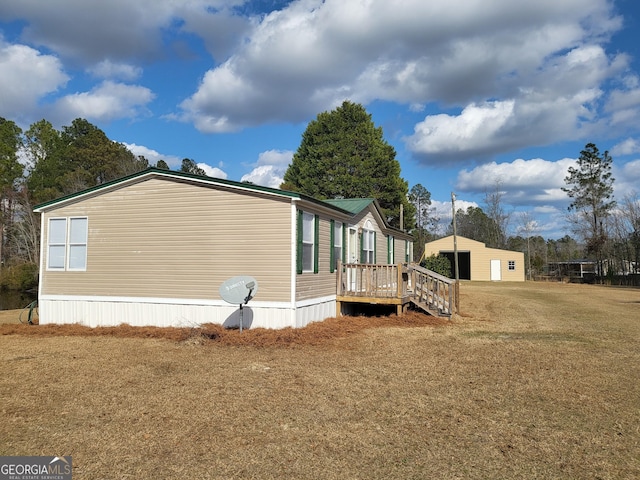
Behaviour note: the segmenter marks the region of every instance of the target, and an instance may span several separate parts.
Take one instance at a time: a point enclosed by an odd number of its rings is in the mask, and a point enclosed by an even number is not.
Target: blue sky
[[[177,169],[183,158],[191,158],[213,176],[277,187],[307,125],[318,113],[335,108],[346,99],[363,104],[394,149],[409,187],[419,183],[431,192],[434,206],[445,223],[451,217],[451,192],[457,192],[457,207],[483,206],[486,193],[501,189],[504,209],[511,214],[510,233],[517,233],[523,213],[535,219],[534,233],[555,239],[569,233],[565,218],[569,201],[561,189],[565,175],[587,142],[613,154],[616,200],[638,192],[640,177],[640,4],[635,0],[538,0],[534,2],[507,0],[296,0],[189,0],[111,0],[103,3],[80,0],[0,0],[0,115],[25,128],[44,117],[59,128],[81,116],[153,163],[162,158]]]

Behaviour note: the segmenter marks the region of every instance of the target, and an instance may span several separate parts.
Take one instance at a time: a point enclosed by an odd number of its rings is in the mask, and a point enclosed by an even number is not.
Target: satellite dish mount
[[[239,305],[240,313],[240,318],[239,327],[241,333],[243,329],[243,307],[256,295],[258,288],[258,283],[253,277],[247,276],[237,276],[223,282],[219,289],[219,292],[223,300],[231,304]]]

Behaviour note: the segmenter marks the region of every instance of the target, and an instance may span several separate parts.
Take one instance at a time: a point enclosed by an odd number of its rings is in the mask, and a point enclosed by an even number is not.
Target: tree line
[[[1,267],[0,287],[24,289],[31,288],[37,283],[37,272],[39,261],[40,222],[33,210],[34,205],[42,203],[126,176],[153,166],[169,170],[168,164],[162,159],[152,166],[144,156],[136,156],[123,144],[110,140],[102,130],[84,119],[79,118],[58,130],[48,121],[44,119],[34,123],[24,132],[15,122],[0,117],[0,259]],[[204,175],[204,171],[191,159],[184,158],[180,171]]]
[[[549,263],[564,262],[581,259],[593,261],[596,265],[596,273],[599,279],[640,273],[640,200],[637,192],[626,195],[621,202],[615,201],[613,193],[612,158],[607,151],[601,153],[595,144],[589,142],[580,153],[576,166],[568,169],[563,190],[571,201],[567,213],[567,227],[574,236],[566,235],[562,238],[545,240],[542,236],[535,234],[536,226],[530,213],[522,212],[519,217],[520,225],[516,227],[514,236],[508,234],[512,215],[503,206],[502,186],[498,181],[494,190],[485,193],[485,209],[478,207],[456,210],[457,234],[484,243],[489,247],[525,252],[528,279],[548,273],[545,268]],[[419,184],[412,188],[410,197],[418,211],[417,238],[424,238],[428,241],[436,238],[420,225],[434,225],[437,221],[430,209],[430,193]],[[444,235],[453,234],[451,224]],[[418,248],[425,243],[419,242]]]
[[[583,258],[597,261],[599,275],[637,273],[640,266],[639,204],[637,195],[630,196],[619,204],[613,199],[612,159],[608,152],[600,153],[594,144],[589,142],[581,152],[576,166],[569,169],[563,190],[571,200],[567,214],[568,224],[573,237],[568,235],[556,240],[545,240],[535,233],[536,225],[528,211],[520,214],[520,225],[510,234],[512,215],[504,206],[502,185],[498,182],[493,190],[485,192],[484,206],[457,210],[455,214],[458,235],[485,243],[488,247],[525,252],[528,278],[542,274],[548,262],[563,262]],[[400,167],[393,148],[384,140],[381,128],[375,126],[362,105],[347,101],[332,111],[320,113],[308,126],[284,178],[283,188],[296,191],[318,198],[374,197],[381,205],[387,221],[393,226],[399,227],[400,205],[404,212],[403,227],[415,235],[414,261],[421,258],[425,243],[442,235],[436,228],[439,222],[431,203],[431,193],[420,183],[408,190],[407,182],[400,176]],[[444,234],[452,235],[452,223]]]
[[[33,212],[33,206],[152,167],[145,157],[135,155],[123,144],[110,140],[103,131],[81,117],[59,130],[46,120],[40,120],[24,131],[12,121],[0,118],[0,259],[2,266],[2,287],[15,270],[12,281],[20,287],[36,283],[39,260],[40,221]],[[547,263],[583,258],[596,258],[601,275],[620,273],[638,273],[640,262],[640,205],[636,194],[628,196],[619,204],[613,198],[612,160],[608,152],[600,153],[594,144],[587,144],[575,167],[569,168],[564,190],[572,201],[567,216],[574,238],[568,235],[558,240],[545,240],[535,233],[535,224],[528,213],[520,214],[520,227],[510,234],[511,213],[505,210],[501,185],[497,183],[494,190],[486,192],[484,206],[456,210],[457,234],[484,243],[489,247],[525,252],[528,277],[542,274]],[[384,139],[382,129],[374,125],[370,115],[362,105],[346,101],[331,112],[321,112],[308,126],[285,174],[281,188],[302,193],[320,199],[349,198],[376,198],[389,225],[406,230],[415,236],[415,261],[421,257],[426,242],[452,233],[452,223],[445,232],[436,231],[439,222],[431,202],[431,193],[420,183],[408,190],[408,182],[401,177],[395,150]],[[206,175],[193,159],[184,158],[179,170],[193,174]],[[169,169],[168,163],[160,159],[154,167]]]

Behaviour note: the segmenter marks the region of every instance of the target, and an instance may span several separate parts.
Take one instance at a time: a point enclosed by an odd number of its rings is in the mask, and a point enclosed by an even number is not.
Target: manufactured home
[[[299,327],[336,315],[336,270],[340,262],[383,263],[405,262],[412,252],[412,236],[387,224],[376,201],[369,199],[322,201],[294,192],[179,172],[151,168],[126,177],[36,206],[35,211],[41,214],[41,262],[38,300],[40,323],[76,323],[94,327],[116,325],[195,326],[207,323],[238,326],[241,318],[245,328],[256,327],[274,328]],[[220,292],[220,286],[233,277],[255,278],[255,295],[242,309],[225,301]]]
[[[450,261],[453,271],[455,267],[454,254],[457,249],[459,277],[461,280],[484,281],[525,281],[525,273],[524,253],[513,251],[491,248],[487,248],[484,243],[456,235],[456,248],[454,248],[454,236],[448,236],[425,244],[424,256],[439,255],[447,257]],[[451,277],[455,276],[452,270]]]

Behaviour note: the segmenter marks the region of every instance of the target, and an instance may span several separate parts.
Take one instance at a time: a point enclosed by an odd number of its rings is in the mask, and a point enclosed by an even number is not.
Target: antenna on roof
[[[239,328],[241,333],[243,329],[243,307],[256,295],[258,288],[258,283],[253,277],[247,276],[237,276],[224,281],[218,290],[222,298],[228,303],[240,306],[240,321]]]

